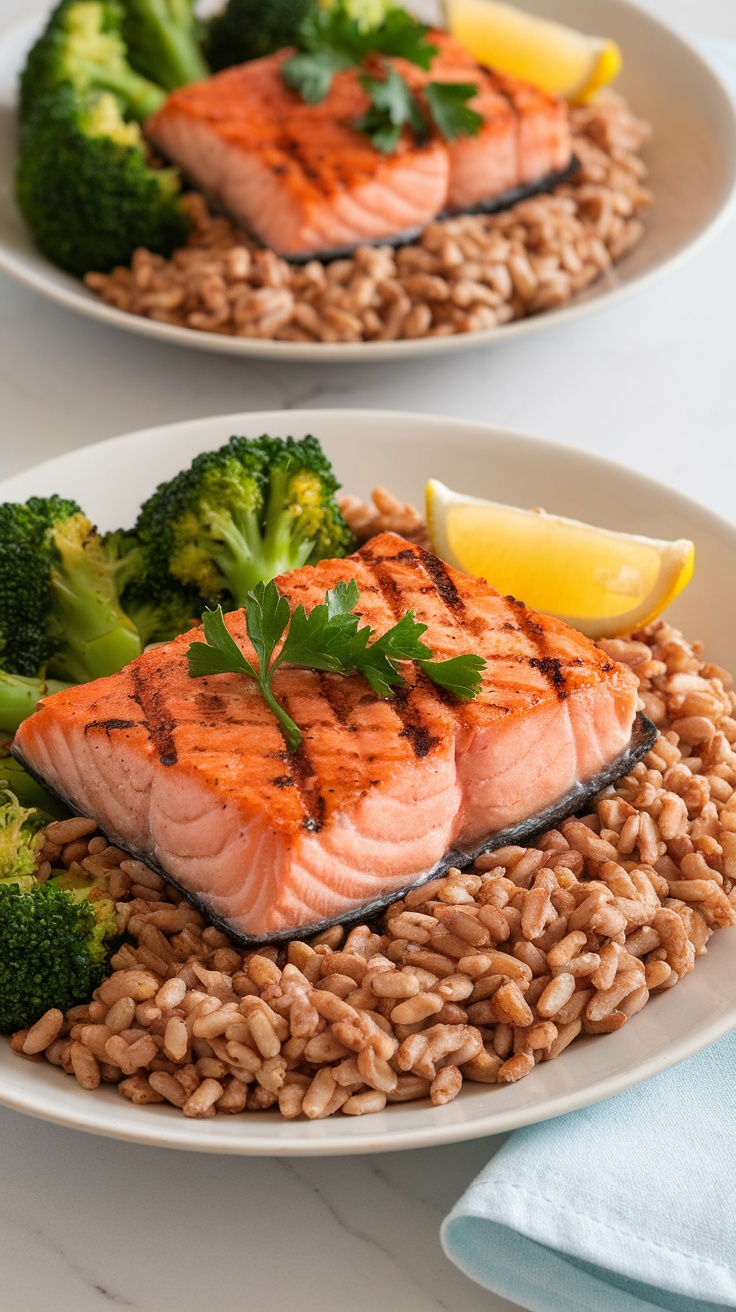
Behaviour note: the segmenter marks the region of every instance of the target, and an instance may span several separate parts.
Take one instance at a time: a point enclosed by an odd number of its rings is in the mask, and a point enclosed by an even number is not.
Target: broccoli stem
[[[130,115],[141,122],[161,108],[166,99],[166,92],[146,78],[140,75],[128,66],[107,66],[81,60],[77,65],[78,75],[91,87],[112,92],[123,100]]]
[[[117,672],[142,653],[143,647],[140,636],[130,620],[115,606],[107,604],[90,590],[77,592],[62,587],[55,590],[65,618],[64,650],[54,657],[51,663],[54,673],[73,682],[82,683]]]
[[[127,26],[126,30],[131,56],[140,68],[168,91],[207,78],[210,72],[195,37],[191,0],[128,0]]]
[[[59,626],[64,639],[63,647],[50,664],[52,673],[75,682],[85,682],[117,672],[142,653],[143,647],[139,633],[119,603],[115,563],[108,561],[101,543],[98,549],[90,545],[84,529],[84,517],[76,516],[55,529],[54,541],[60,556],[60,564],[51,569],[51,582]]]
[[[38,703],[42,698],[70,687],[68,683],[51,680],[47,681],[10,674],[0,670],[0,731],[11,734],[16,733],[22,722],[34,712]],[[0,778],[5,764],[0,760]]]
[[[255,513],[239,516],[237,520],[224,516],[212,516],[209,525],[215,541],[212,553],[215,563],[225,579],[237,607],[244,607],[249,593],[258,583],[305,564],[313,549],[314,541],[301,539],[298,529],[298,516],[287,500],[288,470],[278,470],[271,473],[265,528],[263,533]]]
[[[237,608],[245,607],[248,593],[265,577],[264,571],[266,567],[260,527],[255,513],[250,513],[239,517],[237,522],[229,516],[213,516],[209,524],[214,540],[212,558],[225,579]]]
[[[314,546],[314,541],[303,539],[298,517],[301,508],[289,504],[288,491],[290,473],[288,466],[271,471],[269,492],[266,510],[265,530],[263,537],[262,553],[269,571],[263,578],[271,577],[288,569],[299,568],[307,562]]]

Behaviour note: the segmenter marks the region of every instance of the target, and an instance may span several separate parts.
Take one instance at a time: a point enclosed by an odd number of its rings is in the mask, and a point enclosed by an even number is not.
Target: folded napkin
[[[715,69],[729,88],[734,96],[736,96],[736,41],[730,41],[711,38],[703,38],[696,43],[701,53]]]
[[[443,1223],[442,1240],[447,1256],[477,1283],[536,1312],[704,1312],[710,1308],[736,1307],[736,1039],[735,1032],[698,1055],[638,1087],[590,1108],[516,1132],[479,1176]]]

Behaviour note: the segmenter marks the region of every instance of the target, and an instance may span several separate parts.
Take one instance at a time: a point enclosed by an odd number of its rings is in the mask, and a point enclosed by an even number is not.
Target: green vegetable
[[[40,884],[30,876],[0,880],[0,1033],[8,1033],[33,1025],[51,1006],[66,1011],[69,1007],[87,1000],[109,972],[109,959],[113,941],[118,935],[114,902],[96,882],[76,880],[65,873]]]
[[[38,863],[38,855],[44,841],[40,831],[41,823],[36,811],[22,806],[13,793],[5,789],[0,795],[0,885],[9,881],[20,882],[23,887],[31,887]]]
[[[352,66],[353,60],[343,52],[325,48],[299,53],[289,58],[282,66],[282,75],[287,86],[296,91],[304,102],[311,105],[320,104],[328,97],[335,75],[343,69]]]
[[[252,587],[282,572],[326,558],[345,555],[356,545],[334,499],[339,485],[317,439],[311,436],[299,441],[264,436],[253,440],[235,436],[219,450],[198,455],[190,467],[159,488],[142,508],[136,531],[145,552],[150,577],[161,579],[169,575],[207,601],[222,597],[227,605],[243,606]]]
[[[165,642],[193,625],[202,602],[167,573],[151,576],[146,554],[134,534],[120,531],[101,537],[75,502],[56,497],[33,498],[24,504],[0,504],[0,661],[0,732],[14,733],[42,698],[78,683],[115,673],[138,655],[149,642]]]
[[[68,808],[25,770],[17,760],[9,754],[8,746],[0,739],[0,790],[9,789],[22,806],[38,811],[45,821],[69,818],[71,813]]]
[[[433,121],[440,134],[447,140],[453,141],[462,136],[476,136],[484,123],[483,116],[468,107],[468,101],[478,94],[478,86],[473,83],[446,83],[432,81],[424,90],[425,99]]]
[[[201,600],[194,590],[185,588],[167,572],[155,574],[151,572],[148,554],[133,532],[120,530],[107,534],[104,539],[105,551],[118,561],[118,586],[124,609],[138,631],[143,645],[166,642],[197,623],[196,617],[201,607]]]
[[[128,46],[130,60],[136,69],[169,91],[192,82],[206,78],[210,71],[199,46],[199,26],[194,14],[194,0],[124,0],[125,15],[123,33]]]
[[[391,6],[384,13],[378,26],[367,26],[358,21],[345,3],[337,3],[328,8],[319,7],[307,14],[294,38],[300,52],[284,62],[281,76],[308,104],[321,103],[329,93],[335,73],[346,67],[363,65],[370,55],[401,57],[427,70],[438,50],[425,39],[430,29],[399,7]]]
[[[431,649],[420,640],[428,626],[416,622],[412,611],[407,612],[391,629],[379,637],[353,612],[360,598],[356,580],[341,581],[325,595],[325,603],[314,607],[308,614],[300,604],[291,616],[288,600],[280,594],[275,583],[259,584],[247,597],[244,609],[247,633],[258,657],[258,669],[247,660],[226,627],[221,607],[203,614],[205,642],[193,641],[187,650],[190,677],[204,677],[226,672],[241,674],[253,679],[280,726],[289,751],[297,752],[302,740],[301,731],[273,695],[272,678],[282,664],[341,674],[361,673],[378,696],[391,697],[395,688],[407,685],[398,665],[401,660],[414,660],[435,684],[450,691],[465,701],[477,697],[486,663],[482,657],[470,654],[435,662]],[[286,633],[280,654],[274,659],[274,650]]]
[[[118,933],[114,903],[100,881],[74,876],[65,871],[42,884],[35,876],[44,839],[40,831],[44,817],[36,810],[22,806],[13,792],[0,793],[0,1032],[7,1033],[31,1025],[51,1006],[65,1010],[79,1002],[86,1001],[108,972],[110,947]]]
[[[387,154],[395,152],[406,127],[419,139],[427,135],[431,124],[447,140],[478,134],[484,119],[467,105],[478,89],[474,83],[430,82],[421,96],[412,90],[404,77],[387,60],[400,57],[428,71],[439,50],[426,39],[430,29],[395,4],[384,7],[373,25],[358,21],[346,0],[338,0],[332,6],[313,9],[300,25],[295,39],[299,51],[282,64],[283,80],[308,104],[319,104],[328,96],[335,74],[348,67],[367,69],[361,80],[371,102],[368,112],[352,124],[355,129],[366,134],[377,149]]]
[[[212,69],[217,70],[268,55],[281,48],[293,44],[301,21],[315,8],[316,0],[229,0],[224,10],[216,15],[210,22],[205,40],[205,52]]]
[[[47,498],[32,498],[25,504],[7,503],[0,505],[0,627],[3,662],[7,670],[34,678],[43,669],[53,678],[71,682],[83,682],[118,671],[143,650],[139,634],[120,604],[117,577],[125,565],[106,545],[76,503],[56,496]]]
[[[124,11],[114,0],[61,0],[50,16],[46,29],[31,51],[21,78],[20,99],[20,121],[26,120],[38,103],[64,86],[70,87],[78,98],[80,110],[94,102],[98,93],[110,93],[121,100],[126,113],[141,121],[163,105],[165,94],[161,87],[135,71],[129,62],[122,30]]]
[[[138,246],[166,255],[185,241],[190,223],[179,203],[180,179],[176,169],[149,167],[147,149],[138,123],[161,106],[166,96],[162,87],[139,75],[130,65],[121,33],[123,14],[118,4],[93,0],[63,0],[51,16],[44,34],[31,52],[21,82],[19,158],[16,179],[17,201],[40,250],[60,267],[81,278],[91,270],[106,272],[116,265],[128,263]]]
[[[398,145],[403,129],[407,124],[418,136],[426,131],[426,121],[419,104],[405,80],[391,67],[387,66],[385,81],[381,81],[367,77],[360,79],[370,98],[371,108],[365,115],[353,124],[356,129],[367,134],[375,147],[384,153],[393,153]]]
[[[35,711],[37,703],[44,697],[71,686],[63,682],[9,674],[0,669],[0,732],[14,734],[25,719]],[[5,764],[0,760],[0,779]]]

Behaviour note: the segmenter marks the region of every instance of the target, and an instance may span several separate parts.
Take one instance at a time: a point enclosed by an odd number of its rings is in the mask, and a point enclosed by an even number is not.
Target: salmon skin
[[[340,580],[354,578],[360,590],[358,613],[376,632],[383,632],[410,609],[428,628],[426,639],[439,660],[473,651],[487,659],[480,697],[466,704],[433,685],[413,662],[402,668],[408,684],[391,699],[377,698],[364,679],[282,666],[273,678],[273,692],[302,730],[303,744],[295,755],[288,753],[278,724],[250,679],[232,674],[190,679],[186,653],[194,632],[141,656],[118,674],[46,698],[17,734],[13,751],[31,771],[82,815],[94,817],[112,842],[153,865],[243,944],[310,935],[317,926],[371,913],[451,864],[467,865],[481,851],[552,823],[580,808],[586,796],[630,769],[635,756],[648,750],[647,725],[633,739],[639,686],[630,668],[613,662],[588,639],[560,621],[536,614],[479,579],[461,574],[396,534],[381,534],[350,557],[291,572],[276,581],[293,608],[302,602],[309,611]],[[254,660],[241,610],[226,615],[227,628],[248,658]]]
[[[433,33],[431,40],[440,49],[429,73],[401,59],[390,60],[418,95],[429,81],[473,82],[479,89],[469,104],[484,118],[478,136],[447,141],[436,132],[421,139],[407,127],[394,154],[384,154],[351,125],[368,111],[370,103],[357,69],[343,70],[334,77],[328,97],[319,105],[307,105],[283,81],[282,65],[294,51],[289,50],[225,70],[208,79],[175,91],[144,127],[154,146],[181,167],[187,177],[268,247],[285,257],[298,259],[353,250],[357,245],[403,237],[404,241],[442,214],[465,212],[519,198],[567,173],[572,161],[572,137],[567,104],[534,87],[483,68],[447,33]]]

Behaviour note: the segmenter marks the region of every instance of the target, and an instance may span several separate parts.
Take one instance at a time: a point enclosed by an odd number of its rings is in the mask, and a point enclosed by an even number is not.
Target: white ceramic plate
[[[619,85],[635,110],[654,125],[654,137],[648,155],[656,207],[646,218],[647,234],[638,248],[611,273],[566,308],[482,332],[412,341],[331,345],[272,342],[224,336],[158,323],[108,307],[75,279],[57,269],[36,251],[14,202],[12,182],[16,149],[14,111],[17,81],[27,50],[40,29],[42,17],[38,14],[7,34],[0,44],[0,268],[38,292],[82,314],[131,332],[190,347],[244,356],[301,361],[375,361],[465,350],[495,341],[542,330],[620,299],[696,252],[716,232],[731,210],[736,182],[736,115],[727,91],[695,50],[666,27],[625,0],[597,0],[594,15],[588,0],[521,0],[523,7],[586,30],[595,29],[618,40],[624,52],[625,69]]]
[[[389,413],[313,410],[239,415],[197,420],[129,435],[66,455],[0,484],[0,500],[57,492],[77,498],[104,529],[133,521],[140,500],[200,451],[219,446],[234,432],[255,437],[263,432],[319,435],[346,489],[365,496],[378,483],[387,484],[402,497],[420,505],[426,478],[433,475],[458,489],[521,505],[544,505],[550,510],[610,527],[667,538],[688,536],[697,542],[697,578],[672,611],[689,635],[703,637],[711,658],[736,669],[736,609],[723,605],[723,579],[736,575],[736,530],[680,495],[616,465],[558,446],[462,421]],[[676,991],[656,998],[618,1034],[578,1042],[559,1060],[542,1065],[520,1084],[490,1089],[467,1084],[458,1099],[440,1110],[425,1104],[397,1105],[378,1115],[303,1123],[284,1122],[273,1112],[196,1122],[164,1107],[135,1108],[109,1087],[90,1094],[50,1066],[22,1061],[0,1039],[0,1103],[58,1123],[114,1137],[173,1147],[234,1154],[295,1155],[358,1153],[422,1147],[498,1133],[564,1113],[609,1096],[651,1076],[700,1049],[736,1025],[736,932],[716,933],[706,956]]]

